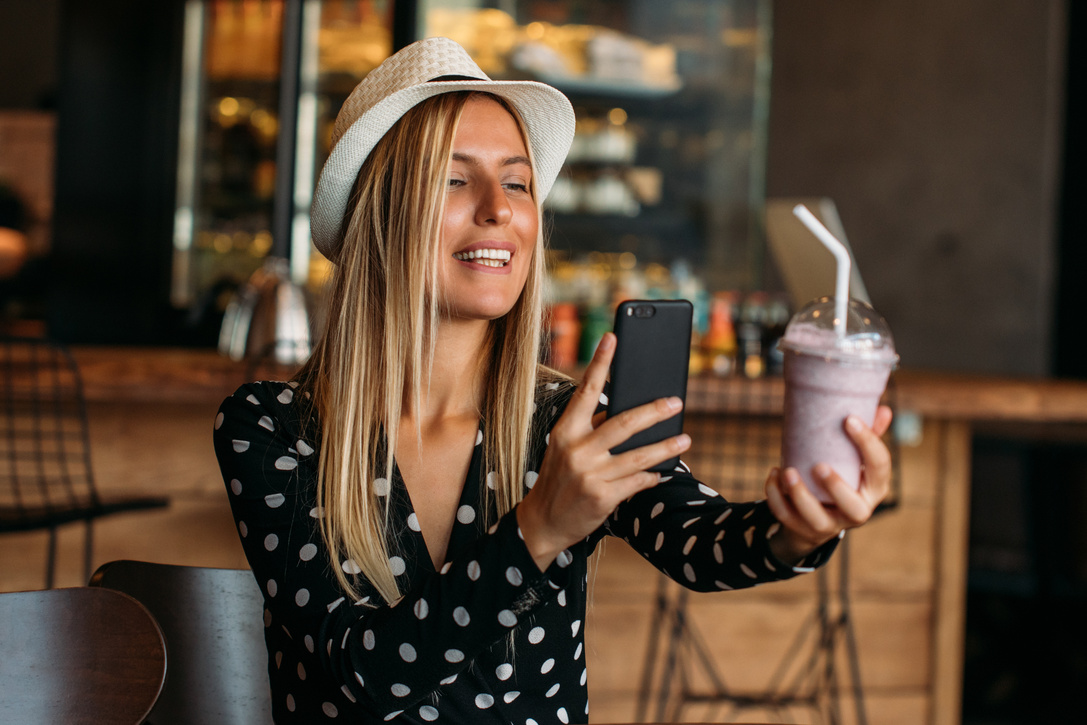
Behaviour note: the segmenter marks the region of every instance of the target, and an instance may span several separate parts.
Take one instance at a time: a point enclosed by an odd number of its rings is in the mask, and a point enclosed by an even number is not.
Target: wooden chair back
[[[161,697],[147,720],[150,725],[205,723],[230,723],[234,725],[267,725],[272,722],[267,650],[264,639],[262,594],[250,570],[203,568],[124,560],[103,564],[91,578],[90,585],[123,591],[145,604],[162,627],[171,664]]]
[[[136,725],[143,722],[161,692],[166,672],[166,652],[162,632],[147,609],[131,597],[115,591],[85,587],[0,594],[0,720],[23,725],[95,725],[105,722]]]

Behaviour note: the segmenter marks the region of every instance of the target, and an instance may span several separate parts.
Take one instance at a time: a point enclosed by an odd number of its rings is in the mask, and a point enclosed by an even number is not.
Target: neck
[[[434,360],[429,382],[425,380],[418,409],[422,424],[451,417],[467,416],[478,417],[482,406],[483,387],[489,353],[485,348],[490,324],[485,321],[447,321],[440,322],[435,343]],[[403,419],[413,422],[416,413],[409,391],[405,391]]]

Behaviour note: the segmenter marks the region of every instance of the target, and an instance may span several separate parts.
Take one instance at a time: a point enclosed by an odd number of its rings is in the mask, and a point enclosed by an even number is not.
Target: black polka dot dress
[[[494,479],[481,465],[482,425],[458,508],[445,563],[435,572],[400,474],[373,482],[376,492],[390,498],[391,566],[404,597],[390,605],[362,580],[360,601],[348,600],[336,581],[320,531],[315,496],[319,441],[302,426],[304,406],[295,383],[264,382],[245,385],[223,403],[215,422],[215,447],[246,556],[265,597],[264,624],[275,723],[428,723],[544,725],[587,722],[589,713],[584,629],[588,556],[605,534],[622,538],[649,561],[681,584],[701,592],[733,589],[790,577],[821,564],[834,548],[833,541],[793,568],[776,561],[766,542],[777,526],[765,503],[730,504],[680,466],[670,479],[620,505],[598,532],[565,552],[541,574],[523,542],[513,511],[501,518],[480,510],[482,488]],[[547,433],[568,401],[573,385],[552,383],[542,388],[537,408],[539,439],[534,441],[524,485],[531,489],[546,446]],[[353,560],[334,562],[350,575],[360,571]]]

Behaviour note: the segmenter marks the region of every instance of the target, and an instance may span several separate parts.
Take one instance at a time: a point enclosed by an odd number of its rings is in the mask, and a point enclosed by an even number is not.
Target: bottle
[[[735,369],[737,346],[733,317],[734,295],[728,292],[717,292],[711,302],[707,333],[702,337],[703,363],[706,368],[721,377],[732,375]]]
[[[590,305],[583,318],[581,329],[579,362],[588,363],[592,358],[603,335],[612,329],[612,312],[607,303]]]
[[[768,375],[779,375],[783,374],[784,358],[783,352],[777,346],[784,333],[790,318],[790,312],[786,300],[780,295],[771,295],[766,306],[765,322],[763,328],[763,348]]]
[[[573,369],[577,366],[581,330],[576,305],[569,302],[555,303],[550,309],[549,352],[547,359],[549,365],[560,370],[568,371]]]
[[[765,323],[766,303],[766,294],[754,291],[746,297],[741,306],[737,331],[739,341],[741,369],[745,377],[752,379],[760,378],[765,374],[766,368],[763,346],[763,328]]]

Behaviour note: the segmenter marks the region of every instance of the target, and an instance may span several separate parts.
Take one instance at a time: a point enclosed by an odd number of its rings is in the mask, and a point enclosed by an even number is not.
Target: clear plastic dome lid
[[[860,300],[850,298],[847,310],[845,335],[839,339],[835,329],[835,298],[830,296],[815,298],[792,317],[779,344],[781,349],[826,357],[847,362],[896,364],[898,359],[892,334],[886,320],[868,304]]]

